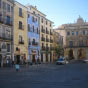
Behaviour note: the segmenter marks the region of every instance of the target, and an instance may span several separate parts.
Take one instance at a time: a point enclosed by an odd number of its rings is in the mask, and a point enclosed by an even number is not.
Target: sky
[[[15,0],[17,1],[24,5],[29,4],[35,6],[37,6],[37,9],[45,14],[46,14],[48,19],[54,22],[54,28],[55,28],[63,24],[72,23],[76,22],[78,17],[79,17],[79,14],[84,20],[88,21],[88,0]]]

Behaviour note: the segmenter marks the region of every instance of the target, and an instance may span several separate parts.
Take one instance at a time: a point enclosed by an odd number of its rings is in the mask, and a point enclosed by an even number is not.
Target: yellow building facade
[[[17,2],[15,2],[14,11],[14,60],[17,60],[18,58],[18,61],[22,62],[22,63],[27,60],[28,56],[28,45],[27,30],[27,8],[19,3]]]

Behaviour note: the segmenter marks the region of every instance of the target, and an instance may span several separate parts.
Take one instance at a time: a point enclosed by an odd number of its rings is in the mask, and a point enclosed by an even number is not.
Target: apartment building
[[[17,61],[23,64],[26,60],[27,62],[28,56],[28,40],[27,31],[28,33],[27,26],[27,8],[18,2],[15,1],[14,12],[14,61],[16,62]]]
[[[13,15],[14,13],[13,12],[14,0],[0,0],[0,68],[2,66],[6,66],[7,60],[9,60],[11,62],[13,58],[13,49],[12,51],[13,43]]]
[[[44,14],[38,10],[36,6],[35,7],[30,5],[28,5],[26,6],[30,8],[30,12],[39,16],[39,22],[40,36],[40,46],[41,58],[41,62],[47,63],[45,62],[49,63],[47,62],[52,62],[53,60],[53,22],[47,19],[45,14]]]
[[[28,57],[29,61],[31,61],[33,63],[37,63],[40,59],[40,35],[39,22],[39,16],[36,14],[30,12],[30,8],[28,8]]]

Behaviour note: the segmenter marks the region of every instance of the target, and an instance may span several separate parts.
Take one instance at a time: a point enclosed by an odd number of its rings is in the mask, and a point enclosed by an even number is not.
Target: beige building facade
[[[61,27],[56,29],[56,31],[63,35],[64,37],[64,56],[69,58],[70,60],[73,59],[80,60],[87,59],[88,57],[88,22],[86,22],[80,17],[78,18],[76,23],[69,24],[65,24],[61,26]]]

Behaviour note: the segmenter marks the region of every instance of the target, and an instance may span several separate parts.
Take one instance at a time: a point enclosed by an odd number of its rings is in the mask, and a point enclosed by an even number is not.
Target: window
[[[46,26],[46,31],[48,31],[47,28]]]
[[[35,39],[33,39],[33,45],[35,43]]]
[[[70,32],[67,32],[67,35],[70,35]]]
[[[46,24],[47,26],[47,22],[46,20]]]
[[[74,35],[74,32],[72,30],[72,35]]]
[[[42,47],[44,47],[44,43],[42,43]]]
[[[13,7],[11,5],[11,12],[13,12]]]
[[[7,4],[7,11],[10,12],[10,6],[11,5]]]
[[[50,28],[52,26],[50,22]]]
[[[33,33],[34,31],[34,25],[33,27]]]
[[[80,40],[79,42],[79,46],[83,46],[84,44],[83,45],[83,40]]]
[[[30,32],[30,24],[28,24],[28,32]]]
[[[35,14],[35,11],[33,11],[33,14]]]
[[[73,45],[73,41],[69,41],[69,47],[72,47]]]
[[[36,21],[37,23],[37,19],[36,17]]]
[[[84,29],[83,31],[83,35],[85,35],[86,34]]]
[[[23,29],[22,24],[21,20],[20,22],[19,20],[19,29]]]
[[[39,33],[38,28],[37,26],[37,35]]]
[[[29,45],[31,45],[31,42],[29,37]]]
[[[22,8],[19,8],[19,16],[23,17],[22,16]]]
[[[48,44],[46,44],[46,47],[48,47]]]
[[[22,36],[20,34],[19,36],[19,44],[24,44],[24,41]]]
[[[30,16],[30,14],[28,14],[28,19]]]
[[[42,28],[43,30],[43,25]]]
[[[0,9],[1,7],[1,0],[0,1]]]
[[[3,9],[6,10],[6,4],[7,3],[3,2]]]
[[[6,44],[4,42],[2,45],[2,49],[6,49]]]
[[[78,30],[76,33],[77,37],[79,34]]]
[[[10,24],[10,18],[11,17],[7,16],[7,22],[6,20],[7,24]]]
[[[10,44],[7,44],[7,52],[10,52]]]
[[[22,42],[23,39],[21,35],[19,35],[19,42]]]
[[[33,16],[32,18],[32,22],[35,22],[35,20]]]
[[[42,24],[43,22],[43,17],[41,20]]]

